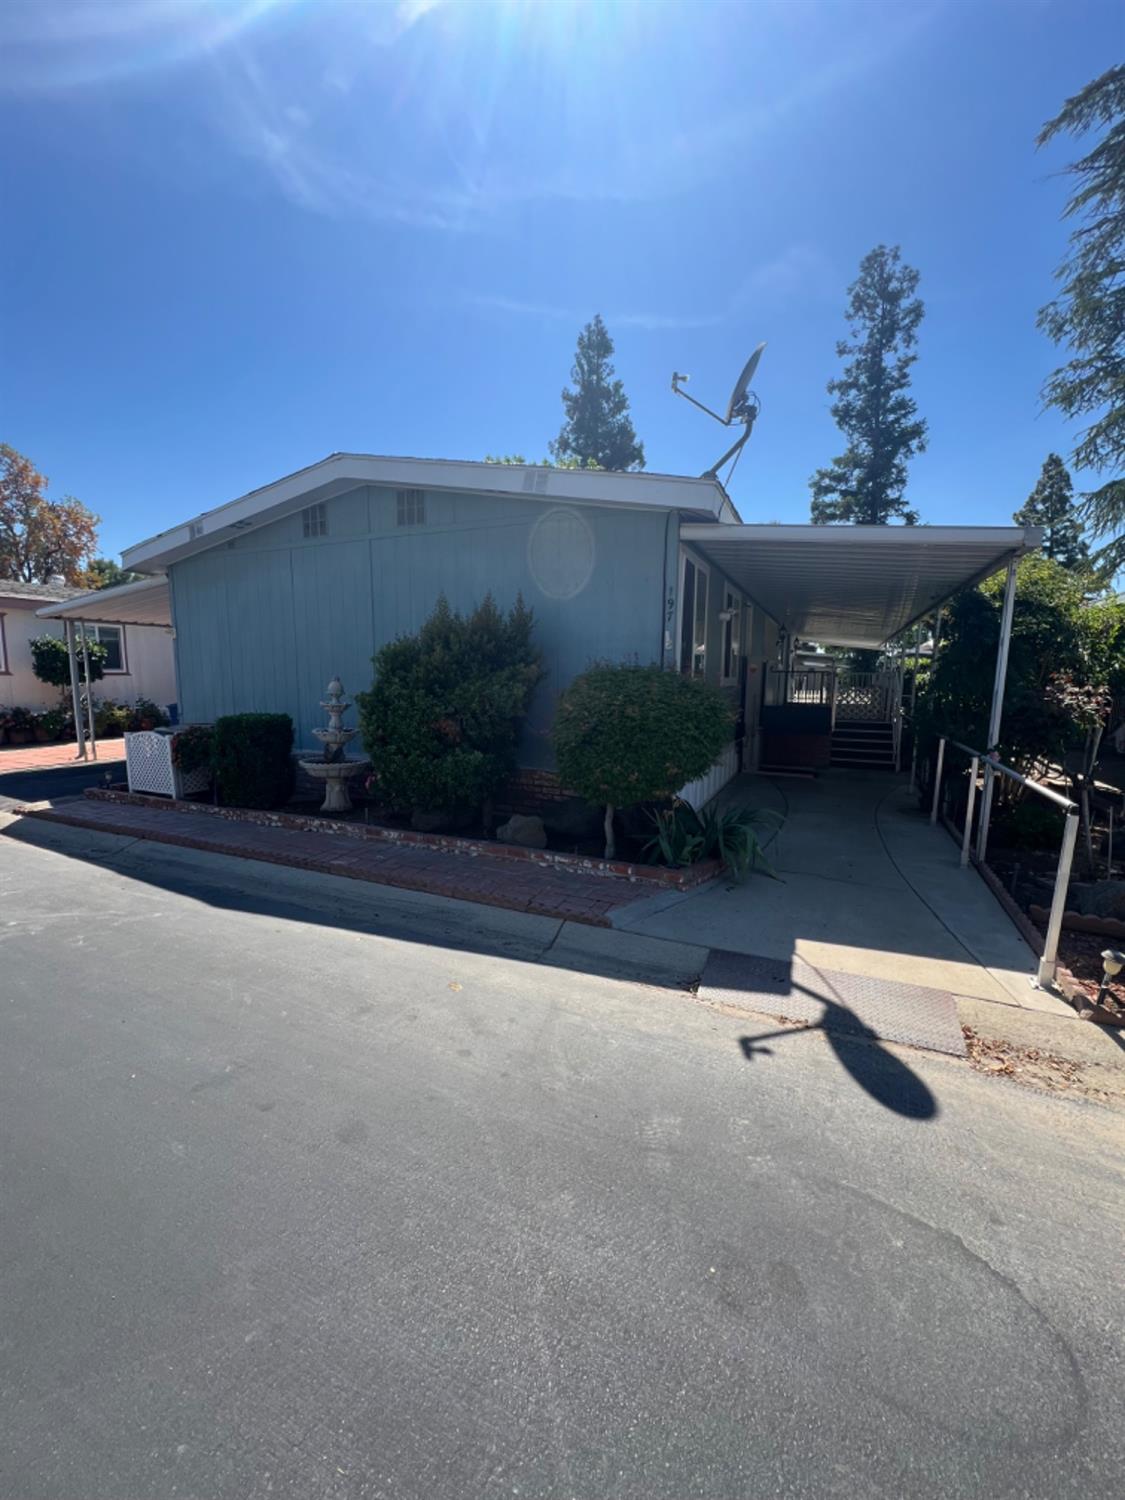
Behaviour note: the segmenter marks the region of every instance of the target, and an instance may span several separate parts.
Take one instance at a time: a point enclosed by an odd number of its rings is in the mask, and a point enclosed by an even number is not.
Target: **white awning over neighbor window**
[[[39,617],[92,624],[141,625],[170,628],[172,624],[168,579],[161,575],[84,594],[40,608],[36,613]]]
[[[966,586],[979,582],[1039,545],[1042,531],[1033,527],[947,527],[688,524],[681,527],[680,537],[725,575],[793,637],[854,648],[877,648]]]

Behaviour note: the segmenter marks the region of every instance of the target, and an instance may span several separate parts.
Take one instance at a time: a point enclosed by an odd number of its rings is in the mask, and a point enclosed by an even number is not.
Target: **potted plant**
[[[150,700],[139,698],[130,713],[128,727],[129,731],[149,731],[168,724],[168,717],[160,707]]]
[[[37,742],[44,743],[56,742],[60,738],[65,722],[65,714],[61,708],[52,708],[44,711],[33,716],[34,737]]]
[[[17,707],[10,710],[8,714],[8,740],[11,745],[26,745],[31,743],[35,740],[34,717],[27,709]]]

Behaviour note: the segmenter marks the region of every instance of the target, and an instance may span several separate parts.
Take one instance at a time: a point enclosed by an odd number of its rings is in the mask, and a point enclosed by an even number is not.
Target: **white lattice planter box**
[[[158,730],[131,732],[125,735],[127,780],[130,792],[141,792],[177,798],[207,789],[210,784],[210,772],[205,766],[183,775],[172,757],[176,730]]]

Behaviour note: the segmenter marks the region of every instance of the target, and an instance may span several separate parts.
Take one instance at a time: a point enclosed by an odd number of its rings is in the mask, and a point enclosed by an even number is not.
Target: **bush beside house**
[[[384,805],[395,811],[447,821],[486,807],[514,768],[519,735],[535,687],[543,673],[540,653],[532,639],[534,618],[521,599],[505,615],[489,594],[467,617],[451,609],[443,595],[421,631],[386,644],[373,659],[375,678],[370,690],[356,695],[364,746],[373,760],[372,789]]]
[[[221,717],[215,722],[211,736],[211,762],[220,802],[224,805],[252,808],[272,808],[283,805],[293,790],[294,772],[290,753],[295,735],[290,715],[273,713],[245,713]]]
[[[725,694],[701,680],[670,672],[658,666],[612,665],[597,665],[575,680],[561,697],[554,729],[554,743],[562,784],[604,808],[605,858],[616,856],[615,810],[650,801],[667,801],[711,768],[732,736],[733,712]]]

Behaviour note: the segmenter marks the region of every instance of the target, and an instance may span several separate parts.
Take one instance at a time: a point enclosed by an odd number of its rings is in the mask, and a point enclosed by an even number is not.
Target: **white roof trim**
[[[794,637],[850,647],[877,648],[963,588],[990,576],[1010,560],[1038,548],[1043,533],[1036,527],[951,527],[682,524],[679,535]]]
[[[35,611],[39,617],[102,624],[144,625],[169,628],[172,624],[169,585],[165,575],[156,576],[83,594],[68,600],[49,604]]]
[[[149,573],[307,506],[366,484],[390,487],[413,487],[433,491],[472,491],[523,498],[687,511],[714,518],[729,515],[733,508],[718,480],[634,472],[550,468],[542,466],[344,454],[334,454],[318,463],[197,516],[124,550],[123,567]]]

